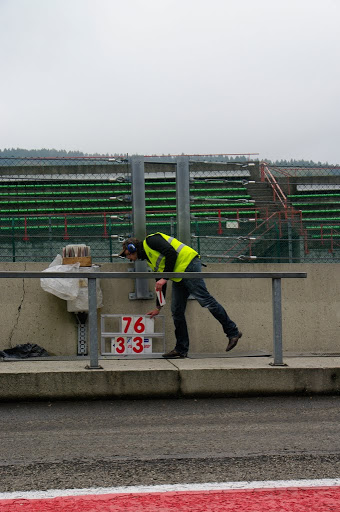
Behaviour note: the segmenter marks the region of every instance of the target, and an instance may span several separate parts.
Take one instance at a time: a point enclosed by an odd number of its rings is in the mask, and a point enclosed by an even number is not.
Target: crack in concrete
[[[25,281],[23,277],[22,282],[22,295],[20,301],[20,303],[17,309],[17,313],[15,321],[14,321],[12,329],[9,336],[9,348],[13,348],[12,342],[12,338],[16,329],[18,325],[22,307],[25,297],[25,291],[26,293],[25,286]],[[25,262],[24,271],[26,271],[26,264]]]
[[[180,369],[174,362],[176,360],[171,360],[167,359],[168,362],[175,368],[176,368],[177,372],[178,386],[178,391],[180,397],[182,394],[182,377]]]

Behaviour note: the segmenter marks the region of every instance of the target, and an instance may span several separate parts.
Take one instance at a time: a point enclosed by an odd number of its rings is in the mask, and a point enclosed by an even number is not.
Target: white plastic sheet
[[[88,299],[88,279],[81,278],[81,274],[79,280],[79,291],[77,297],[73,300],[67,300],[67,311],[72,312],[86,312],[89,310]],[[97,304],[97,308],[101,308],[103,305],[103,300],[102,293],[100,285],[100,279],[96,279],[96,290]],[[96,272],[100,272],[100,267],[94,265],[90,268],[86,267],[82,267],[78,270],[80,274],[89,271]]]
[[[79,279],[73,278],[41,278],[40,280],[41,286],[43,290],[65,300],[72,300],[76,299],[79,293]],[[80,266],[80,263],[78,263],[67,265],[62,265],[62,256],[58,254],[49,266],[49,267],[43,271],[47,273],[50,272],[77,272]]]

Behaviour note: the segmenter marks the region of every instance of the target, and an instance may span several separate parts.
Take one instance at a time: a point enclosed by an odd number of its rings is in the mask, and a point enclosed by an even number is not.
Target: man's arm
[[[164,272],[173,272],[177,258],[177,251],[160,235],[156,234],[151,236],[147,237],[147,243],[151,249],[155,250],[161,253],[165,258],[165,265]],[[163,291],[164,297],[166,293],[167,278],[162,278],[156,281],[155,290],[158,291]],[[148,313],[147,314],[152,318],[158,314],[161,308],[159,304],[158,297],[156,300],[156,308]]]

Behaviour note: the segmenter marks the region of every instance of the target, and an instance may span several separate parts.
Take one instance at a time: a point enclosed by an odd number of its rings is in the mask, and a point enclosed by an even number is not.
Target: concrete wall
[[[338,264],[239,264],[209,264],[206,271],[243,272],[260,271],[296,271],[307,272],[307,279],[287,279],[282,281],[283,323],[283,343],[285,351],[299,353],[310,352],[339,353],[340,305],[340,268]],[[42,290],[38,279],[1,279],[1,305],[0,312],[1,326],[0,349],[10,348],[20,343],[38,343],[52,355],[77,355],[77,326],[74,314],[67,312],[66,302]],[[271,279],[206,279],[208,289],[225,307],[244,334],[238,351],[272,351],[272,302]],[[189,301],[187,311],[192,353],[224,353],[226,345],[225,335],[217,321],[194,301]],[[129,301],[128,294],[134,290],[134,279],[109,279],[101,281],[104,305],[100,312],[105,313],[130,314],[144,314],[153,307],[154,301]],[[166,318],[166,348],[171,349],[174,345],[173,327],[170,309],[170,292],[163,312]],[[1,270],[44,270],[48,263],[1,263]],[[124,263],[107,264],[101,266],[102,271],[126,271],[128,265]],[[150,289],[153,289],[154,281],[150,279]]]

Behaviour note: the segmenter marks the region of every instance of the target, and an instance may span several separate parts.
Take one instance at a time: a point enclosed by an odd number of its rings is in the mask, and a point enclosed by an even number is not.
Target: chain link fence
[[[320,167],[277,166],[256,162],[222,163],[202,161],[191,161],[191,210],[196,221],[191,227],[192,237],[200,254],[211,262],[219,262],[298,263],[303,262],[340,262],[340,168],[336,166]],[[199,211],[203,201],[206,206],[205,210]]]
[[[226,161],[222,158],[216,161],[201,158],[190,159],[190,193],[192,222],[191,227],[192,238],[198,252],[206,259],[212,262],[224,261],[251,261],[251,255],[247,249],[250,240],[249,236],[255,227],[259,214],[258,206],[251,195],[250,188],[259,176],[259,166],[258,162],[245,161],[241,162]]]
[[[283,210],[286,224],[291,225],[293,236],[300,239],[300,253],[293,255],[292,261],[321,262],[340,262],[340,166],[325,166],[315,165],[310,167],[300,166],[275,166],[261,163],[261,181],[275,191],[273,202],[279,203],[281,211]]]
[[[127,158],[0,158],[0,261],[49,261],[62,252],[62,248],[67,245],[84,244],[89,245],[95,262],[111,261],[114,241],[110,236],[116,232],[117,224],[125,231],[132,232],[131,217],[131,180],[130,167]]]
[[[249,157],[231,159],[226,156],[189,156],[190,174],[190,221],[191,243],[205,260],[212,262],[257,262],[261,263],[314,262],[338,262],[340,257],[340,167],[299,167],[279,166],[251,161]],[[4,262],[51,261],[67,244],[89,244],[94,263],[114,261],[112,254],[119,252],[122,239],[133,234],[131,163],[129,157],[30,158],[0,158],[0,260]],[[160,231],[177,236],[176,196],[176,157],[145,157],[145,205],[147,234]]]

